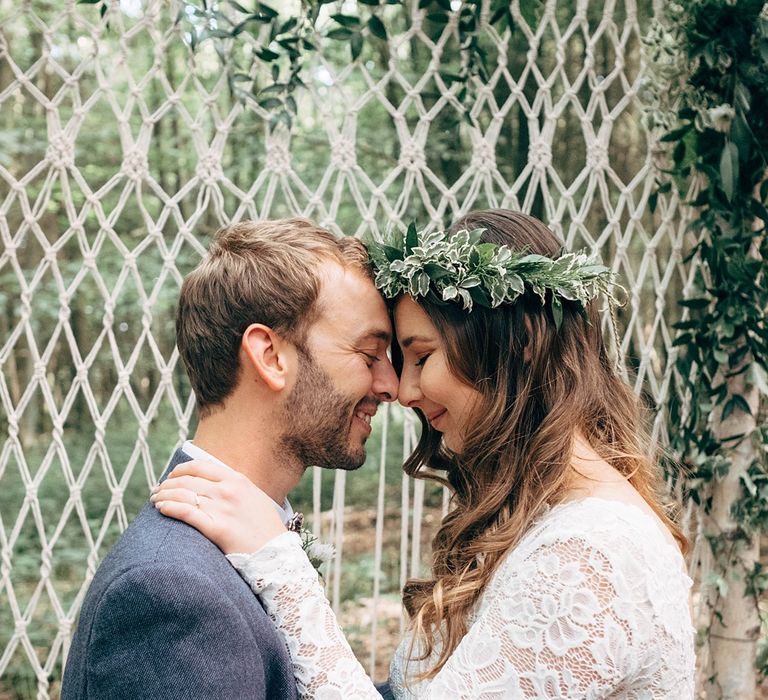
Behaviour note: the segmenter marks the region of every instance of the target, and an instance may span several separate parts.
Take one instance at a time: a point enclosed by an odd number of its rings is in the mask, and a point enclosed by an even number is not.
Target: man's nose
[[[378,400],[384,402],[392,402],[398,397],[398,378],[393,366],[388,357],[384,359],[374,363],[374,379],[372,388],[373,392]]]

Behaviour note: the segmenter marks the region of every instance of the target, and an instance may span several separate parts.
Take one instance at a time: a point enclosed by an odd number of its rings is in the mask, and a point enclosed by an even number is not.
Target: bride
[[[564,254],[553,232],[533,217],[506,210],[471,212],[445,233],[419,234],[412,228],[403,239],[369,247],[377,285],[392,304],[397,339],[391,351],[400,368],[399,402],[416,411],[424,427],[417,447],[403,468],[414,477],[438,480],[451,488],[451,507],[434,539],[431,575],[407,583],[402,596],[411,624],[392,661],[390,683],[394,698],[693,698],[694,651],[688,600],[691,582],[684,563],[685,539],[660,504],[658,466],[649,459],[638,400],[617,376],[604,348],[596,304],[600,294],[612,299],[612,277],[609,270],[583,255]],[[162,513],[189,523],[219,545],[265,606],[289,648],[300,696],[323,698],[376,698],[380,696],[347,644],[297,534],[285,530],[267,496],[256,488],[229,488],[236,473],[223,466],[193,460],[177,467],[152,498]],[[188,488],[206,495],[204,511],[189,505]]]

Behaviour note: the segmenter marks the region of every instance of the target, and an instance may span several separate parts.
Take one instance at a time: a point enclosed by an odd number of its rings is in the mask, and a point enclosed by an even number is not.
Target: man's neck
[[[243,425],[234,424],[219,413],[201,419],[193,440],[194,444],[230,467],[246,476],[278,504],[283,504],[290,490],[295,487],[303,474],[304,469],[287,461],[279,463],[275,456],[274,443],[275,438],[269,435],[271,431],[245,430]]]

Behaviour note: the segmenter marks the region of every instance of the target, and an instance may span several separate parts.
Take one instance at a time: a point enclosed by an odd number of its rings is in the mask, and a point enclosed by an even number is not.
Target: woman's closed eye
[[[427,360],[431,355],[431,353],[428,353],[424,355],[414,364],[418,367],[423,367]]]

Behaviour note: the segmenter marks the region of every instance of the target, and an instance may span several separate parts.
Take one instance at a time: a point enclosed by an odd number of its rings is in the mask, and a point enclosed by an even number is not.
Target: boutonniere
[[[301,538],[302,547],[311,563],[322,578],[321,566],[332,559],[335,554],[335,547],[329,543],[323,543],[308,529],[303,527],[304,517],[302,513],[296,512],[286,524],[287,529],[292,532],[296,532]]]

